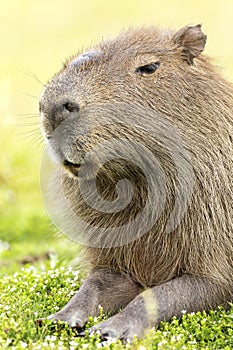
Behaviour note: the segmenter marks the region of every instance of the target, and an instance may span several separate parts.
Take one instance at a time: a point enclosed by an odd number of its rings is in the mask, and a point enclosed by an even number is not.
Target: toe
[[[76,319],[73,321],[68,322],[70,328],[73,328],[82,329],[84,325],[83,324],[81,320],[77,319]]]
[[[102,340],[108,340],[113,338],[117,338],[117,336],[116,332],[112,329],[102,329],[104,330],[100,330],[100,335]]]

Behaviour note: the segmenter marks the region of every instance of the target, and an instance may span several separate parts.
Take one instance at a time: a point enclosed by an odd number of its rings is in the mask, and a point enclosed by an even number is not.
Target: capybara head
[[[176,114],[177,103],[190,106],[189,98],[194,85],[198,88],[197,81],[207,67],[203,58],[199,56],[203,50],[206,42],[206,36],[202,33],[200,25],[193,27],[185,27],[176,33],[155,28],[131,30],[121,34],[116,39],[103,42],[90,51],[74,57],[65,64],[61,72],[57,74],[47,86],[41,97],[40,104],[42,112],[42,125],[47,138],[51,135],[57,126],[72,113],[79,113],[89,107],[109,103],[128,103],[149,106],[158,111],[168,114],[172,112]]]
[[[112,40],[105,41],[85,53],[73,57],[67,61],[63,68],[48,84],[42,94],[40,104],[42,127],[50,153],[57,163],[59,171],[52,188],[52,200],[59,223],[70,236],[88,247],[90,262],[95,266],[109,267],[129,273],[134,279],[147,286],[162,282],[182,273],[200,274],[224,281],[232,274],[232,232],[233,226],[232,197],[232,122],[233,92],[232,85],[224,80],[206,56],[202,55],[206,41],[200,25],[187,26],[176,32],[154,28],[131,29]]]

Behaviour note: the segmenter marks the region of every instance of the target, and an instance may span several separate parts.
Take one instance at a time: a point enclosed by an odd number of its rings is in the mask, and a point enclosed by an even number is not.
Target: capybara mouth
[[[79,174],[79,172],[81,165],[82,164],[78,163],[76,164],[71,162],[67,160],[66,159],[63,163],[64,168],[72,174],[77,177]]]
[[[78,177],[87,180],[93,179],[93,165],[92,163],[87,161],[88,162],[81,161],[80,163],[76,163],[70,162],[71,161],[65,159],[63,163],[63,168],[70,174],[76,177]],[[81,170],[82,167],[82,172]]]

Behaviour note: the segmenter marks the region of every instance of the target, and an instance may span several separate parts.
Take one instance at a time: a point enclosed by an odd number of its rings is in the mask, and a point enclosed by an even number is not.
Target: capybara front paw
[[[99,333],[101,337],[103,340],[107,340],[113,338],[119,339],[124,342],[132,342],[135,337],[140,337],[144,334],[144,330],[141,324],[137,320],[125,318],[118,314],[110,318],[109,319],[94,326],[89,329],[89,333],[91,334],[95,333]]]
[[[45,318],[41,318],[36,321],[36,322],[40,324],[43,323],[44,320],[50,320],[55,322],[56,323],[60,321],[60,322],[64,322],[66,323],[72,328],[82,329],[87,321],[83,318],[76,312],[63,312],[62,311],[52,314]]]

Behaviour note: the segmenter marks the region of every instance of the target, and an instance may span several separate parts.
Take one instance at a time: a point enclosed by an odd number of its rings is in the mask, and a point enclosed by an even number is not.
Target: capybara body
[[[84,230],[86,258],[90,265],[90,275],[76,294],[64,308],[49,318],[68,322],[73,327],[83,327],[89,316],[98,315],[100,305],[114,316],[91,329],[95,332],[98,328],[104,338],[115,337],[122,339],[132,339],[134,335],[142,336],[145,330],[163,320],[168,320],[174,315],[180,316],[183,309],[189,312],[214,308],[220,305],[228,306],[228,302],[233,301],[233,249],[232,132],[233,86],[222,77],[209,59],[202,54],[207,39],[198,24],[194,27],[188,26],[176,32],[154,28],[131,29],[121,34],[115,39],[103,42],[90,51],[70,59],[45,88],[40,101],[42,128],[50,150],[60,167],[64,196],[72,209],[87,225],[74,227],[76,231]],[[118,197],[117,184],[126,178],[131,183],[133,190],[130,202],[118,211],[94,209],[89,203],[95,203],[96,192],[88,192],[88,204],[83,196],[80,186],[89,187],[91,177],[81,175],[81,165],[92,162],[99,167],[95,180],[99,195],[107,203],[115,203]],[[106,162],[101,162],[96,158],[84,158],[95,147]],[[131,193],[127,184],[122,187],[122,193]],[[148,200],[152,187],[156,193],[152,200]],[[140,213],[140,219],[135,226],[131,225]],[[120,226],[124,228],[115,235],[115,229]],[[136,142],[128,148],[127,141]],[[115,145],[109,146],[108,139]],[[146,206],[145,216],[141,215]],[[116,313],[120,308],[124,308],[120,313]],[[103,142],[105,147],[98,148]],[[70,220],[68,215],[63,220]]]

